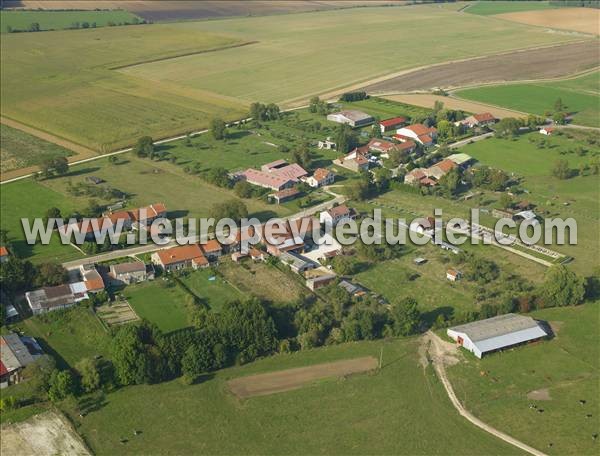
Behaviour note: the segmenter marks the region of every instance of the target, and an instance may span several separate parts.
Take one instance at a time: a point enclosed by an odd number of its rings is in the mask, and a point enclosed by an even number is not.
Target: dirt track
[[[366,90],[371,93],[400,92],[406,92],[431,89],[440,87],[445,88],[453,88],[478,83],[500,82],[522,80],[556,78],[583,71],[600,65],[600,56],[597,39],[589,41],[530,50],[518,51],[492,56],[478,58],[460,62],[453,62],[436,65],[406,73],[390,79],[366,86]]]
[[[307,367],[290,369],[264,374],[241,377],[228,381],[229,388],[237,397],[244,399],[255,396],[265,395],[297,389],[310,383],[323,378],[338,377],[374,370],[378,364],[376,359],[372,357],[363,357],[354,359],[328,363],[319,364]]]

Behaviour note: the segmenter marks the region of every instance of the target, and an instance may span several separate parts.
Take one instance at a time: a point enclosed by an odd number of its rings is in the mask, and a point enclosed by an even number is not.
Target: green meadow
[[[2,24],[2,28],[1,33],[6,33],[10,30],[15,31],[28,31],[32,23],[38,23],[41,31],[66,29],[73,28],[76,23],[83,27],[82,23],[88,23],[88,26],[93,28],[111,25],[121,25],[127,23],[135,23],[142,20],[130,12],[124,10],[102,11],[70,11],[18,10],[4,10],[0,12],[0,20]]]
[[[507,13],[551,9],[557,8],[548,1],[509,1],[495,0],[493,1],[478,1],[466,7],[463,11],[473,14],[486,16]]]
[[[532,313],[532,317],[549,322],[556,336],[550,340],[487,356],[480,360],[465,352],[465,360],[449,369],[449,376],[458,396],[469,410],[485,422],[519,439],[550,455],[576,454],[585,455],[596,454],[598,443],[591,437],[600,431],[598,416],[600,412],[600,368],[598,302],[592,302],[573,308],[558,308],[541,310]],[[536,392],[546,399],[536,399]],[[535,405],[538,409],[531,409],[529,405]]]
[[[451,405],[441,384],[430,367],[425,369],[420,365],[417,351],[420,339],[351,343],[266,358],[244,366],[222,370],[198,384],[187,386],[177,380],[156,385],[127,387],[99,399],[100,407],[82,418],[74,411],[68,414],[94,453],[102,454],[127,453],[282,454],[447,454],[517,454],[516,450],[473,426],[457,414]],[[354,375],[343,379],[325,379],[297,390],[239,401],[228,391],[226,380],[235,377],[363,356],[378,356],[383,346],[383,369],[369,374]],[[135,436],[131,435],[133,428],[141,432]]]
[[[520,84],[506,84],[491,86],[486,86],[456,91],[457,96],[466,99],[539,115],[543,115],[549,111],[553,111],[555,101],[560,98],[566,106],[565,110],[573,115],[573,123],[587,126],[600,127],[600,105],[597,100],[600,95],[600,72],[596,71],[576,78],[549,82],[528,83]]]

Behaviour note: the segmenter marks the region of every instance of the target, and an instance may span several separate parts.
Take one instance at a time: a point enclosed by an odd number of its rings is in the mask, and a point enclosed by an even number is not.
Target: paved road
[[[449,145],[448,147],[451,148],[458,148],[468,144],[472,142],[476,142],[485,139],[494,135],[494,132],[488,132],[488,133],[458,141]]]
[[[449,354],[449,343],[444,341],[432,331],[428,331],[424,337],[426,343],[430,342],[429,349],[429,354],[435,371],[443,385],[452,404],[461,415],[470,422],[481,429],[514,446],[526,452],[535,456],[546,456],[546,454],[510,436],[487,424],[475,416],[464,407],[457,397],[447,376],[445,368],[445,363]]]
[[[89,256],[79,259],[62,263],[62,266],[68,270],[79,268],[83,264],[97,263],[154,252],[166,248],[177,246],[176,239],[162,245],[151,244],[112,251],[93,256]],[[334,193],[329,187],[324,187],[325,191],[333,196],[333,199],[309,208],[303,211],[281,218],[281,220],[289,220],[312,215],[328,208],[336,204],[342,204],[345,200],[345,196]],[[208,240],[208,235],[194,237],[193,242],[199,242]]]

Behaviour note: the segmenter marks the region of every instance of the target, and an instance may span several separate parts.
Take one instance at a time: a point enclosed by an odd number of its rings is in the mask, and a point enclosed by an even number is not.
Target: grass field
[[[234,288],[220,276],[215,274],[212,269],[207,269],[187,273],[181,280],[197,298],[208,305],[212,310],[217,312],[221,310],[225,304],[231,301],[242,298],[244,295]],[[208,279],[215,277],[212,281]]]
[[[2,124],[0,127],[0,172],[4,172],[30,166],[39,165],[45,160],[57,157],[67,157],[73,155],[72,152],[60,146],[43,140],[21,131]]]
[[[189,326],[188,314],[185,303],[186,293],[172,281],[171,286],[167,287],[165,282],[162,278],[157,280],[139,284],[131,285],[125,288],[123,294],[140,318],[145,319],[155,324],[164,332],[169,332]]]
[[[6,34],[2,41],[3,115],[99,150],[106,150],[132,143],[139,135],[150,134],[157,137],[204,128],[212,115],[230,119],[243,116],[248,102],[301,99],[411,67],[520,48],[570,41],[573,37],[547,33],[531,27],[464,14],[432,6],[417,6],[408,8],[361,8],[336,11],[183,23],[36,33]],[[353,30],[353,46],[346,45],[348,30]],[[369,64],[355,64],[360,57],[368,58]],[[405,46],[408,38],[420,46]],[[253,43],[245,46],[223,49],[244,43]],[[400,48],[403,54],[401,60],[395,54]],[[31,81],[26,87],[18,82]],[[198,52],[222,49],[204,54]]]
[[[99,355],[108,356],[110,348],[110,337],[94,314],[86,306],[77,306],[65,311],[59,311],[46,315],[28,318],[16,326],[27,335],[35,337],[41,344],[44,351],[54,357],[60,368],[72,367],[83,358]]]
[[[40,183],[28,179],[2,186],[0,193],[0,211],[2,215],[0,219],[0,227],[8,232],[9,239],[15,252],[19,257],[31,259],[35,261],[53,261],[62,262],[76,259],[84,256],[71,246],[62,245],[57,238],[53,236],[49,245],[45,246],[40,244],[32,245],[27,245],[21,223],[21,218],[33,219],[37,217],[43,217],[46,211],[52,207],[58,207],[67,215],[82,207],[65,195],[46,187]]]
[[[566,106],[567,111],[574,114],[573,123],[596,127],[600,126],[600,107],[598,100],[600,93],[600,72],[593,72],[577,78],[548,82],[496,85],[460,90],[455,93],[460,97],[471,100],[535,114],[542,115],[547,111],[553,111],[554,102],[560,97]]]
[[[530,192],[520,197],[537,205],[536,212],[555,217],[574,217],[578,224],[578,244],[570,246],[556,246],[552,248],[574,257],[575,261],[572,266],[581,273],[589,274],[600,253],[597,240],[597,234],[600,229],[600,220],[598,214],[598,188],[600,188],[600,177],[592,175],[578,176],[565,180],[559,180],[551,175],[551,168],[558,159],[566,159],[572,169],[577,169],[579,165],[590,163],[594,154],[600,154],[600,146],[598,142],[593,145],[587,143],[584,138],[598,138],[597,134],[591,133],[587,134],[566,131],[565,135],[546,138],[546,147],[540,150],[532,140],[539,141],[542,136],[538,133],[527,134],[514,141],[500,140],[495,138],[467,145],[460,150],[476,158],[480,163],[515,173],[523,178],[522,187]],[[574,152],[579,146],[586,151],[583,157]],[[567,139],[566,134],[573,135]]]
[[[480,360],[466,354],[466,361],[450,368],[449,375],[457,395],[470,411],[487,423],[551,455],[568,454],[592,455],[597,453],[598,443],[591,438],[600,431],[598,416],[600,412],[600,370],[598,301],[573,308],[560,308],[537,311],[532,314],[534,318],[549,321],[556,333],[556,337],[551,340],[503,353],[491,355]],[[527,397],[533,390],[549,394],[550,400],[537,400]],[[532,403],[545,412],[538,413],[528,407]],[[580,399],[586,400],[585,406],[579,403]]]
[[[100,409],[89,413],[81,420],[75,411],[69,415],[95,454],[140,453],[269,454],[460,454],[516,454],[515,450],[498,440],[473,427],[456,413],[431,368],[425,370],[419,365],[417,351],[418,339],[353,343],[267,358],[248,365],[219,371],[210,379],[188,387],[177,381],[149,386],[128,387],[106,396]],[[377,373],[352,376],[345,379],[325,379],[298,390],[254,398],[241,402],[227,391],[226,381],[231,378],[365,356],[377,357],[384,346],[383,369]],[[140,435],[132,436],[132,429],[140,430]],[[118,441],[127,438],[125,447]]]
[[[13,11],[4,10],[0,12],[0,18],[2,25],[1,33],[7,33],[10,27],[13,31],[20,30],[27,31],[32,23],[38,23],[41,31],[50,30],[59,30],[73,28],[74,23],[82,23],[87,22],[91,28],[93,23],[98,27],[107,26],[109,22],[116,25],[126,23],[132,23],[140,20],[137,16],[127,11],[120,10],[108,11]]]
[[[96,176],[106,180],[106,185],[120,190],[129,195],[127,201],[128,207],[135,208],[158,202],[165,203],[171,217],[207,217],[212,205],[236,197],[231,190],[212,186],[200,178],[185,173],[181,167],[165,161],[154,161],[138,158],[131,154],[119,155],[119,164],[111,164],[105,159],[72,167],[66,176],[38,182],[28,179],[2,186],[2,191],[0,196],[2,215],[0,226],[9,231],[9,236],[18,255],[38,262],[50,260],[64,262],[84,256],[71,246],[65,246],[60,243],[57,236],[53,236],[50,245],[46,246],[39,244],[32,246],[26,244],[20,220],[23,216],[27,218],[43,217],[47,209],[57,206],[65,217],[77,211],[84,211],[92,198],[100,204],[108,204],[114,201],[86,196],[73,196],[68,191],[68,184],[84,183],[87,176]],[[290,215],[294,209],[283,205],[271,205],[256,199],[244,200],[251,215],[264,219],[277,215]]]
[[[473,14],[482,15],[486,16],[506,13],[537,10],[543,10],[557,8],[546,1],[506,1],[497,0],[493,1],[479,1],[468,7],[463,11]]]

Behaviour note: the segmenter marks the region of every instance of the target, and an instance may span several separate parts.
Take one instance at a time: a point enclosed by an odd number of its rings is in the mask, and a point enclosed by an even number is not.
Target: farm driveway
[[[443,385],[452,404],[461,415],[476,426],[510,444],[526,452],[536,456],[546,456],[544,453],[502,432],[480,420],[467,410],[458,399],[448,378],[445,370],[445,366],[456,362],[456,351],[459,349],[454,345],[444,341],[432,331],[428,331],[423,337],[423,344],[427,347],[428,353],[435,371]]]

